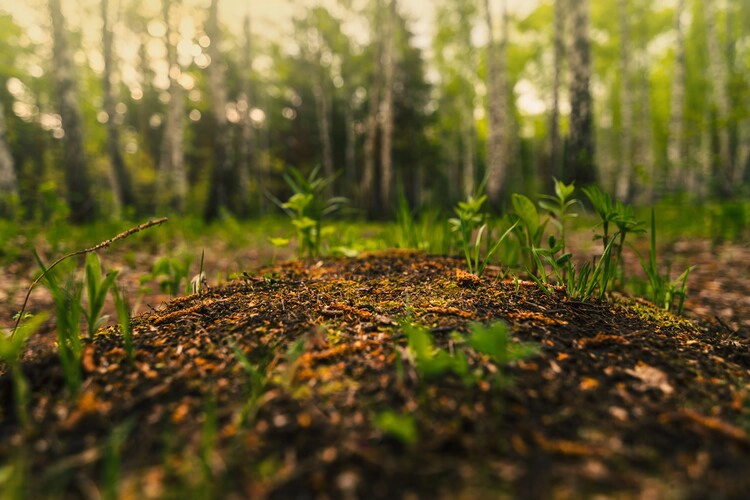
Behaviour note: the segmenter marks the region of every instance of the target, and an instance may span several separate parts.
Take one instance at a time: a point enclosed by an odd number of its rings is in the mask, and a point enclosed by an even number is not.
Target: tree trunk
[[[570,11],[572,23],[572,45],[569,51],[571,112],[570,119],[570,134],[563,179],[567,182],[575,181],[580,185],[596,183],[597,175],[594,161],[595,155],[592,99],[590,91],[591,67],[589,32],[589,0],[570,0]]]
[[[504,193],[508,167],[507,146],[510,128],[508,118],[506,60],[507,26],[507,9],[506,0],[502,1],[502,17],[503,31],[500,42],[496,40],[489,0],[485,0],[486,19],[489,38],[487,48],[487,86],[488,108],[487,173],[487,194],[490,204],[496,208],[500,207]]]
[[[103,109],[107,115],[107,146],[111,164],[110,178],[112,181],[115,204],[118,209],[122,207],[134,208],[136,201],[129,172],[126,167],[121,153],[118,124],[116,120],[116,111],[115,98],[112,88],[112,75],[114,63],[113,58],[113,37],[109,21],[109,0],[102,0],[101,9],[103,28],[102,34],[103,45],[104,72],[102,77],[103,87]]]
[[[394,123],[393,94],[395,67],[395,47],[397,4],[397,0],[390,0],[385,22],[383,63],[384,83],[382,106],[381,170],[380,185],[381,210],[383,215],[390,213],[392,204],[392,190],[394,173],[392,158]]]
[[[473,103],[466,103],[462,114],[461,135],[462,139],[463,167],[463,178],[462,180],[464,195],[467,196],[474,194],[475,190],[475,133],[473,107]]]
[[[685,30],[683,22],[685,7],[685,0],[678,0],[675,12],[675,32],[676,36],[675,47],[675,58],[671,90],[670,105],[669,131],[667,149],[669,187],[670,191],[679,191],[685,188],[685,154],[684,131],[684,110],[686,77]]]
[[[316,107],[316,113],[318,128],[322,151],[322,159],[323,173],[325,177],[331,177],[334,173],[333,150],[331,138],[330,113],[330,105],[327,84],[327,76],[323,67],[319,66],[315,70],[317,74],[317,80],[313,86],[313,91]]]
[[[549,131],[549,160],[541,173],[541,184],[545,193],[553,187],[553,178],[559,178],[562,170],[562,152],[560,136],[560,112],[561,78],[565,53],[564,33],[565,17],[565,11],[564,0],[554,0],[553,54],[553,76]]]
[[[6,129],[3,103],[0,100],[0,217],[9,217],[13,215],[14,208],[19,196],[18,186],[13,157],[8,143]]]
[[[211,100],[211,112],[214,122],[214,147],[213,162],[209,182],[209,189],[208,198],[203,217],[208,221],[217,219],[224,208],[228,207],[229,197],[229,176],[231,171],[230,144],[230,131],[226,115],[227,91],[224,82],[225,69],[223,59],[220,49],[220,41],[221,37],[218,19],[218,0],[212,0],[206,25],[206,34],[210,37],[211,42],[208,48],[208,54],[211,59],[211,63],[208,67],[208,84]]]
[[[63,154],[63,164],[71,222],[78,224],[92,221],[96,215],[83,140],[82,121],[74,79],[75,69],[68,45],[67,34],[60,0],[49,0],[49,7],[52,24],[54,65],[53,74],[59,110],[64,133],[62,140]]]
[[[256,171],[258,192],[260,192],[262,184],[259,171],[257,173],[253,164],[254,158],[254,138],[252,122],[250,116],[252,100],[251,96],[252,92],[251,84],[252,66],[253,61],[250,25],[250,17],[249,13],[245,16],[244,29],[245,46],[243,56],[242,91],[239,97],[241,116],[241,139],[238,152],[239,160],[239,169],[238,176],[240,191],[239,204],[238,209],[241,215],[245,216],[249,215],[251,194],[251,175]]]
[[[346,104],[345,111],[345,131],[346,135],[345,156],[345,177],[347,189],[354,184],[356,177],[356,125],[355,118],[354,99],[350,96],[349,100]],[[353,196],[354,192],[348,192],[345,196]]]
[[[185,105],[183,88],[179,82],[181,71],[177,58],[176,47],[172,40],[171,18],[170,11],[172,0],[163,0],[163,20],[166,26],[165,39],[169,69],[169,99],[159,160],[158,190],[161,202],[179,213],[184,212],[188,188],[186,172],[184,162],[184,148],[183,144],[184,130],[183,126]]]
[[[378,1],[378,6],[373,22],[374,38],[377,44],[375,56],[375,68],[368,94],[368,114],[366,120],[366,134],[363,149],[363,170],[359,193],[360,197],[368,212],[372,214],[377,211],[377,203],[374,195],[376,168],[376,149],[379,126],[378,126],[380,110],[380,98],[382,83],[382,71],[383,37],[379,32],[381,28],[381,5]]]
[[[629,2],[625,0],[618,0],[618,12],[620,23],[620,100],[621,112],[620,135],[620,169],[617,177],[615,194],[618,199],[625,201],[630,201],[632,187],[633,157],[632,124],[632,101],[630,60],[631,60],[629,16]]]
[[[734,190],[732,182],[734,176],[731,152],[729,123],[730,117],[730,104],[728,90],[728,69],[725,55],[720,48],[716,26],[716,2],[711,0],[703,2],[708,52],[709,56],[712,92],[712,101],[716,108],[719,145],[719,162],[717,176],[718,186],[722,195],[731,195]]]
[[[653,152],[653,136],[652,115],[650,103],[650,80],[649,71],[650,65],[648,51],[648,30],[646,22],[650,13],[651,0],[639,0],[638,5],[639,17],[639,43],[638,70],[639,80],[637,86],[638,91],[637,106],[638,116],[636,120],[637,125],[634,130],[634,161],[642,173],[637,179],[647,178],[646,182],[636,182],[638,190],[649,203],[653,202],[654,196],[655,164]]]
[[[739,122],[737,128],[738,143],[735,155],[733,185],[738,186],[747,181],[746,173],[750,171],[750,92],[746,91],[744,95],[744,102],[741,102],[741,106],[744,110],[743,117]],[[743,50],[737,50],[735,54],[736,74],[744,76],[746,84],[750,83],[748,76],[747,56],[750,51],[750,2],[742,0],[739,13],[741,30],[738,46],[743,47]]]

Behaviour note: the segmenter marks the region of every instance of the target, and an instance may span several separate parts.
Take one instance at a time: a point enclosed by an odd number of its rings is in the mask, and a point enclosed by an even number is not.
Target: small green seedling
[[[292,168],[284,175],[284,179],[294,193],[286,202],[280,205],[290,218],[297,231],[298,241],[298,256],[313,258],[320,255],[323,224],[323,219],[339,210],[348,200],[342,197],[324,197],[335,179],[335,175],[325,178],[319,176],[320,166],[314,168],[308,177],[303,176],[299,170]]]
[[[695,266],[688,267],[675,281],[670,281],[670,270],[668,265],[665,274],[661,274],[658,269],[656,235],[655,211],[651,209],[651,230],[649,258],[647,262],[635,248],[634,250],[638,255],[643,269],[648,277],[649,283],[650,296],[654,303],[662,307],[668,311],[676,310],[678,314],[682,314],[684,307],[684,303],[687,296],[687,281],[690,273]],[[677,300],[677,304],[675,309],[675,300]]]
[[[88,337],[92,339],[96,331],[109,319],[101,314],[107,295],[112,287],[118,274],[117,270],[110,272],[102,279],[102,274],[100,261],[97,254],[93,252],[86,255],[85,266],[86,285],[87,297],[87,305],[84,309],[87,323],[88,333]]]
[[[131,309],[126,296],[125,297],[117,286],[113,287],[113,292],[118,318],[118,320],[123,337],[123,341],[128,361],[132,364],[134,360],[134,354],[133,339],[131,323]]]
[[[559,234],[560,253],[565,254],[566,246],[566,221],[578,217],[577,213],[570,211],[576,204],[580,205],[580,201],[572,197],[575,191],[574,183],[566,184],[562,181],[554,179],[554,183],[555,195],[542,195],[542,200],[538,202],[540,208],[549,212],[553,216],[552,223],[558,228]]]
[[[518,238],[523,252],[527,257],[527,268],[532,276],[540,272],[544,274],[544,270],[540,268],[538,260],[534,258],[534,254],[533,249],[541,247],[541,243],[548,220],[541,221],[540,217],[535,205],[530,199],[523,195],[514,193],[512,196],[512,205],[520,223],[517,227],[516,234]]]
[[[453,355],[446,351],[436,347],[428,331],[409,324],[404,324],[403,328],[408,340],[408,355],[420,378],[426,381],[438,378],[450,372],[465,380],[469,370],[468,363],[463,353],[457,353]]]
[[[75,279],[74,273],[70,272],[65,286],[60,284],[55,273],[49,272],[39,256],[35,253],[36,258],[44,276],[44,281],[52,296],[55,304],[56,318],[58,356],[60,360],[67,388],[71,395],[77,394],[82,381],[81,362],[83,347],[81,340],[81,318],[84,312],[84,308],[82,304],[82,284]]]
[[[413,416],[409,414],[401,414],[391,410],[387,410],[373,415],[373,424],[385,434],[396,439],[406,446],[411,446],[418,440],[418,430]]]
[[[539,348],[535,345],[523,343],[515,343],[511,341],[508,327],[504,322],[498,321],[485,326],[479,323],[474,323],[469,326],[470,334],[467,340],[468,345],[478,352],[487,355],[493,362],[498,369],[495,380],[501,385],[505,382],[503,370],[508,364],[535,356],[539,353]]]
[[[457,217],[449,219],[452,231],[456,234],[467,265],[468,271],[478,276],[482,276],[491,258],[506,238],[516,227],[517,223],[513,225],[499,238],[493,241],[489,233],[486,213],[483,210],[483,206],[487,199],[486,195],[477,196],[469,195],[465,201],[459,201],[454,210]],[[486,236],[484,257],[481,256],[482,244]]]
[[[30,422],[28,413],[29,393],[28,381],[24,375],[20,365],[20,358],[27,340],[41,325],[46,319],[45,315],[39,314],[21,323],[14,335],[0,330],[0,360],[7,365],[10,371],[13,387],[15,412],[20,424],[25,428],[29,428]]]

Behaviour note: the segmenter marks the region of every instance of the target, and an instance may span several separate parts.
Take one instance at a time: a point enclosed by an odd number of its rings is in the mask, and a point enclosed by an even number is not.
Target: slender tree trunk
[[[565,53],[564,35],[565,17],[565,9],[564,0],[554,0],[553,51],[554,49],[552,94],[549,130],[549,160],[546,165],[547,166],[542,172],[541,183],[546,193],[553,185],[553,177],[559,178],[562,170],[562,150],[560,136],[560,112],[561,78]]]
[[[685,188],[685,159],[684,128],[684,108],[686,79],[685,30],[683,22],[685,7],[685,0],[678,0],[675,12],[675,32],[676,36],[675,49],[675,58],[671,90],[670,105],[669,132],[667,148],[669,189],[673,191],[679,191]]]
[[[722,195],[731,195],[734,190],[732,182],[734,176],[731,152],[729,123],[730,117],[730,104],[728,90],[728,69],[725,54],[721,51],[716,26],[716,2],[711,0],[703,2],[706,30],[707,44],[710,63],[710,68],[712,91],[712,101],[716,108],[718,131],[719,147],[718,186]]]
[[[594,162],[595,154],[593,115],[593,104],[590,90],[591,68],[591,63],[589,33],[589,13],[590,7],[589,0],[570,0],[570,11],[572,23],[572,46],[569,52],[569,62],[571,78],[570,86],[571,108],[569,145],[567,151],[564,179],[568,182],[576,180],[580,186],[594,183],[597,179],[596,167]]]
[[[350,95],[350,99],[345,108],[345,129],[346,135],[345,158],[345,176],[347,188],[354,185],[356,174],[356,129],[354,103],[353,99]],[[346,196],[353,196],[354,192],[349,192]]]
[[[103,28],[102,34],[103,45],[104,72],[102,77],[103,87],[103,109],[108,116],[107,125],[107,146],[111,164],[111,171],[110,176],[112,180],[115,203],[117,207],[134,208],[136,201],[130,176],[121,153],[118,124],[116,120],[116,111],[115,98],[112,88],[112,75],[114,63],[113,58],[113,36],[109,21],[109,0],[101,0],[101,9]]]
[[[206,32],[211,41],[207,51],[212,61],[208,68],[208,85],[211,97],[211,113],[213,117],[215,130],[213,162],[209,182],[209,189],[208,198],[203,217],[208,221],[217,219],[221,213],[222,209],[227,208],[229,203],[229,177],[231,170],[230,143],[230,131],[226,115],[227,91],[224,82],[225,69],[220,47],[221,34],[218,19],[218,6],[219,0],[211,0],[208,19],[206,25]]]
[[[249,13],[245,16],[244,31],[245,44],[243,58],[242,90],[238,102],[243,103],[241,107],[241,137],[238,154],[239,158],[239,169],[238,176],[240,189],[239,208],[240,214],[246,217],[249,213],[249,202],[251,198],[251,173],[256,172],[258,192],[262,185],[259,173],[254,168],[254,138],[252,122],[250,116],[252,100],[251,96],[252,92],[251,84],[252,66],[253,59],[252,54],[251,31],[251,21]]]
[[[492,14],[489,0],[485,0],[486,19],[489,37],[487,48],[487,91],[488,97],[487,194],[490,204],[496,208],[500,206],[504,193],[508,167],[508,140],[510,128],[507,98],[506,52],[507,34],[507,5],[505,0],[502,3],[502,16],[503,32],[499,43],[496,39]]]
[[[745,92],[744,99],[740,106],[744,109],[744,116],[739,122],[737,128],[738,143],[737,145],[734,164],[735,165],[733,182],[736,187],[747,181],[746,177],[746,173],[750,171],[750,121],[750,92]],[[738,45],[742,47],[742,50],[737,50],[735,54],[735,59],[736,73],[744,76],[746,84],[750,84],[750,78],[748,75],[749,68],[746,61],[747,56],[750,51],[750,3],[745,0],[741,0],[741,5],[739,13],[741,30]]]
[[[473,110],[473,105],[466,102],[462,114],[462,125],[461,123],[463,176],[462,182],[465,197],[475,193],[475,134]]]
[[[334,173],[333,150],[331,137],[329,92],[325,70],[322,65],[315,69],[317,76],[317,80],[313,86],[313,91],[316,107],[316,114],[322,150],[322,162],[324,177],[331,177]],[[321,64],[320,58],[318,63]]]
[[[188,188],[187,177],[184,162],[184,148],[183,144],[184,132],[183,126],[185,105],[183,88],[179,82],[181,71],[177,58],[176,47],[172,39],[172,20],[170,14],[172,0],[163,0],[163,19],[166,26],[165,39],[169,69],[169,100],[160,152],[158,180],[158,190],[161,202],[180,213],[184,212]]]
[[[82,121],[74,76],[75,72],[72,58],[68,46],[67,33],[60,0],[49,0],[49,9],[52,22],[54,65],[53,76],[64,134],[62,139],[63,153],[63,164],[71,222],[76,223],[91,222],[96,216],[83,139]]]
[[[641,175],[635,178],[640,179],[647,178],[646,182],[636,182],[638,190],[650,204],[653,200],[654,192],[655,166],[653,151],[653,135],[652,116],[650,102],[650,80],[649,71],[650,65],[648,53],[648,30],[646,22],[650,13],[651,0],[639,0],[638,4],[639,16],[639,41],[638,72],[639,80],[637,86],[638,92],[637,103],[638,117],[636,121],[638,125],[634,128],[634,162],[641,171]]]
[[[15,169],[14,162],[8,142],[7,137],[4,110],[4,106],[0,100],[0,217],[7,217],[11,216],[19,196],[18,184]]]
[[[394,172],[392,155],[394,127],[393,92],[395,68],[395,47],[397,4],[397,0],[390,0],[386,17],[384,36],[383,68],[384,72],[384,87],[382,105],[382,125],[380,189],[381,209],[384,216],[391,212],[392,192]]]
[[[620,20],[620,101],[621,108],[620,139],[620,169],[618,173],[616,184],[616,195],[618,199],[629,202],[632,190],[633,154],[632,126],[633,120],[632,114],[631,59],[629,15],[629,2],[625,0],[618,0],[618,13]]]
[[[379,1],[373,22],[374,36],[377,45],[375,57],[375,69],[370,87],[368,91],[368,114],[366,120],[366,134],[363,149],[363,169],[360,187],[360,198],[366,206],[367,211],[371,214],[377,210],[377,204],[374,194],[376,170],[376,151],[379,123],[382,77],[383,35],[378,31],[381,30],[382,10],[382,5]]]

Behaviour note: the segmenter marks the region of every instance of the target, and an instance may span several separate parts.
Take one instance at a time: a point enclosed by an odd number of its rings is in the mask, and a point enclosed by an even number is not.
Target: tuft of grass
[[[90,253],[86,255],[85,268],[85,279],[87,295],[87,305],[84,309],[87,322],[88,334],[88,338],[93,338],[95,333],[108,318],[101,315],[101,314],[107,295],[112,287],[118,274],[118,271],[110,271],[102,280],[102,274],[100,261],[97,253]]]
[[[676,311],[678,315],[682,314],[687,293],[687,280],[694,266],[689,267],[678,276],[673,282],[670,278],[670,266],[667,266],[666,272],[662,274],[659,270],[657,253],[655,211],[651,210],[651,228],[649,257],[647,261],[637,250],[633,249],[637,254],[648,279],[650,299],[656,304],[668,311]]]
[[[134,360],[134,351],[132,330],[131,323],[131,309],[127,297],[123,294],[119,288],[115,286],[112,290],[114,296],[116,311],[117,309],[118,320],[123,338],[124,347],[129,362],[132,364]]]
[[[73,272],[68,273],[68,277],[65,283],[61,284],[55,273],[50,273],[39,256],[35,253],[45,283],[55,302],[58,356],[62,368],[67,389],[71,395],[77,394],[82,381],[81,364],[83,349],[81,338],[81,318],[85,312],[82,302],[82,285],[80,281],[76,280]]]
[[[46,319],[46,315],[39,314],[21,323],[14,335],[0,331],[0,361],[4,362],[9,368],[13,385],[14,407],[17,419],[24,428],[29,428],[30,422],[28,413],[29,393],[29,385],[20,365],[20,360],[26,341],[39,327]]]

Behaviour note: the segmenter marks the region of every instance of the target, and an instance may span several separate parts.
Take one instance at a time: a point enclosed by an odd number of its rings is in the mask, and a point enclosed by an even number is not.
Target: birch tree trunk
[[[243,54],[242,90],[240,94],[238,106],[241,111],[241,139],[238,152],[239,160],[239,169],[238,176],[240,192],[238,209],[241,215],[245,216],[249,214],[251,194],[251,175],[255,172],[258,194],[262,189],[261,173],[254,168],[254,138],[252,122],[250,115],[252,104],[252,95],[251,81],[253,57],[252,52],[251,29],[251,20],[249,12],[245,18],[243,28],[245,44]]]
[[[382,106],[382,126],[380,191],[381,211],[383,215],[387,215],[391,210],[393,178],[394,176],[392,158],[394,124],[393,93],[395,66],[395,47],[397,4],[397,0],[390,0],[386,14],[384,37],[383,67],[384,73],[384,84]]]
[[[204,213],[205,220],[209,221],[217,219],[221,214],[222,209],[227,208],[229,203],[229,177],[231,170],[230,143],[230,131],[226,114],[227,92],[224,82],[225,67],[222,54],[220,50],[221,36],[218,18],[218,6],[219,0],[211,0],[206,27],[206,33],[211,41],[207,51],[212,63],[207,68],[208,84],[211,100],[211,112],[214,122],[214,147],[209,186],[208,198]]]
[[[101,4],[104,70],[102,78],[103,88],[103,109],[107,115],[107,146],[111,168],[110,177],[113,189],[115,204],[119,212],[120,207],[134,208],[136,202],[130,175],[126,167],[120,148],[120,142],[118,124],[116,120],[116,109],[115,96],[112,89],[112,76],[114,63],[113,56],[113,37],[109,19],[109,0],[102,0]]]
[[[685,0],[678,0],[675,12],[675,58],[671,88],[670,107],[669,130],[667,149],[669,187],[670,191],[679,191],[685,188],[685,171],[684,112],[686,76],[685,29],[683,21],[685,9]]]
[[[720,47],[716,24],[716,1],[704,1],[703,4],[706,27],[707,46],[709,55],[712,93],[712,101],[716,108],[718,127],[719,151],[719,162],[717,176],[718,186],[722,195],[731,195],[735,189],[732,183],[734,177],[730,143],[730,132],[729,128],[730,112],[730,104],[728,90],[728,70],[726,58]]]
[[[462,115],[461,126],[462,148],[463,178],[462,180],[464,195],[467,196],[474,194],[475,188],[475,150],[474,146],[475,132],[473,110],[473,104],[466,103]]]
[[[750,128],[750,92],[746,92],[742,106],[744,109],[744,117],[739,121],[737,129],[738,141],[734,164],[735,166],[733,182],[735,186],[748,181],[746,173],[750,172]],[[750,2],[745,0],[741,0],[741,5],[739,13],[741,29],[740,34],[740,43],[737,45],[743,49],[736,51],[735,56],[736,73],[744,76],[746,84],[750,84],[750,76],[748,72],[750,69],[746,61],[750,50]]]
[[[581,186],[594,183],[597,179],[595,164],[595,154],[592,99],[590,90],[591,64],[589,33],[589,13],[590,7],[589,0],[570,0],[570,10],[572,25],[571,47],[569,51],[570,87],[571,108],[569,145],[567,150],[564,180],[568,182],[575,181]]]
[[[69,50],[65,20],[62,13],[60,0],[48,0],[53,33],[53,48],[54,62],[53,75],[58,107],[64,132],[62,140],[63,154],[63,164],[71,222],[78,224],[92,221],[95,217],[95,209],[83,140],[82,121],[74,76],[74,64]]]
[[[162,0],[163,20],[166,26],[165,39],[169,69],[169,98],[160,153],[158,172],[158,193],[162,198],[160,202],[180,213],[184,212],[188,188],[187,177],[184,162],[184,126],[183,128],[185,106],[183,89],[179,81],[181,70],[177,58],[176,47],[172,39],[172,21],[170,13],[172,0]]]
[[[633,121],[632,115],[631,58],[629,15],[629,2],[625,0],[618,0],[618,12],[620,23],[620,102],[621,109],[620,138],[620,169],[617,177],[615,194],[618,199],[625,201],[630,201],[632,189],[633,155],[632,125]]]
[[[650,64],[648,50],[648,29],[646,21],[650,15],[651,0],[639,0],[637,4],[639,15],[638,59],[637,108],[638,116],[636,120],[637,125],[634,129],[634,162],[639,169],[641,175],[636,176],[636,188],[643,196],[647,203],[652,203],[654,196],[655,164],[653,150],[654,145],[653,138],[652,113],[650,103],[650,77],[649,72]],[[646,179],[645,184],[637,179]]]
[[[8,142],[5,122],[4,107],[0,100],[0,217],[5,216],[9,217],[11,216],[19,194],[17,179],[14,162]]]
[[[383,39],[381,22],[383,9],[381,0],[378,0],[372,25],[373,36],[376,44],[374,72],[368,94],[368,112],[366,120],[366,134],[363,149],[363,171],[359,190],[360,198],[368,212],[372,214],[376,208],[375,198],[374,194],[376,169],[376,150],[379,125],[380,106],[383,66]]]
[[[561,162],[562,152],[560,134],[560,111],[561,78],[565,53],[564,35],[565,17],[565,9],[564,0],[554,0],[553,50],[553,75],[549,133],[549,161],[542,173],[541,183],[546,193],[553,186],[553,178],[559,178],[562,168]]]
[[[499,43],[496,38],[492,13],[489,0],[485,0],[486,19],[488,31],[487,60],[488,127],[487,154],[487,194],[489,202],[493,207],[499,207],[503,198],[508,167],[507,146],[510,128],[508,118],[506,65],[507,21],[507,5],[505,0],[502,1],[502,16],[503,32]]]

